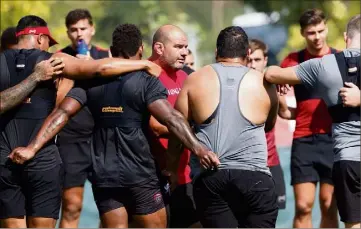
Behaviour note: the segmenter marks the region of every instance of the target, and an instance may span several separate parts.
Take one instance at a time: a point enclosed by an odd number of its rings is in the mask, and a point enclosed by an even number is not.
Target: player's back
[[[243,67],[243,68],[247,69],[243,76],[239,75],[242,79],[239,85],[238,95],[240,108],[245,117],[255,124],[262,124],[266,121],[270,111],[271,105],[271,97],[276,96],[276,90],[273,86],[264,81],[264,76],[260,73],[254,70]],[[186,82],[187,91],[190,102],[191,101],[190,105],[192,118],[196,123],[200,124],[210,117],[217,107],[220,100],[220,88],[221,86],[217,74],[209,64],[196,72],[190,75]],[[223,78],[227,76],[219,76]]]
[[[269,173],[266,162],[267,158],[267,146],[264,131],[264,123],[266,122],[271,106],[271,99],[269,95],[271,89],[268,85],[264,83],[262,74],[243,66],[229,66],[218,63],[204,68],[197,73],[189,77],[193,78],[186,82],[189,87],[187,91],[189,97],[192,116],[196,123],[197,137],[213,151],[217,153],[221,161],[221,166],[228,167],[263,171]]]
[[[93,161],[95,172],[95,181],[98,186],[106,186],[110,184],[125,186],[137,184],[144,182],[156,176],[155,169],[155,163],[151,153],[147,137],[147,133],[150,115],[147,106],[158,99],[166,99],[167,94],[166,90],[162,85],[159,80],[142,71],[138,71],[126,74],[118,78],[108,79],[98,79],[89,84],[92,87],[87,90],[87,104],[93,116],[95,124],[93,135]]]
[[[0,130],[1,134],[0,141],[2,148],[0,151],[1,159],[1,163],[5,163],[4,159],[15,147],[26,146],[35,136],[44,121],[54,108],[56,97],[56,87],[54,81],[49,80],[39,84],[31,94],[20,104],[14,108],[6,112],[0,116]],[[38,62],[51,58],[51,53],[35,49],[13,49],[11,50],[5,50],[1,55],[1,65],[0,92],[18,84],[25,79],[32,73],[35,66]],[[59,160],[54,143],[54,141],[50,141],[30,162],[26,164],[26,169],[43,168],[47,169],[59,162]],[[7,66],[3,66],[5,63]]]

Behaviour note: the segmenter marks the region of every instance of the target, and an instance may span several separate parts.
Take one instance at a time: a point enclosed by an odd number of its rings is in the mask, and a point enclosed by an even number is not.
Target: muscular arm
[[[62,129],[71,117],[73,116],[81,109],[82,105],[76,100],[67,96],[61,103],[58,108],[55,109],[47,118],[44,122],[41,128],[36,136],[31,142],[28,147],[36,152],[37,152]]]
[[[12,87],[0,92],[0,114],[2,114],[10,109],[11,109],[20,104],[36,87],[39,82],[51,79],[54,75],[58,75],[62,73],[62,70],[64,66],[62,62],[57,59],[52,58],[40,62],[34,67],[34,72],[20,83]]]
[[[297,76],[295,72],[295,68],[293,67],[283,68],[276,66],[271,66],[269,67],[268,67],[265,73],[265,78],[269,83],[276,84],[289,84],[293,85],[297,84],[301,84],[301,81]]]
[[[181,113],[174,109],[172,107],[166,99],[159,99],[148,105],[148,108],[150,112],[159,122],[167,127],[170,133],[174,134],[185,146],[193,152],[197,153],[202,147],[196,138],[193,132],[186,119],[182,115]]]
[[[18,84],[1,92],[0,93],[0,114],[2,114],[18,105],[35,89],[36,85],[40,82],[38,74],[42,74],[40,73],[35,72]]]
[[[279,109],[278,114],[281,118],[289,120],[294,120],[296,115],[296,108],[290,107],[288,106],[286,101],[285,96],[279,96]]]
[[[293,67],[283,68],[276,66],[272,66],[267,69],[265,73],[265,77],[268,82],[275,84],[289,84],[293,85],[302,83],[304,85],[310,90],[314,90],[317,86],[319,82],[318,77],[320,73],[324,71],[323,60],[322,58],[314,58]]]
[[[197,155],[198,152],[203,149],[202,145],[198,141],[192,131],[186,119],[179,112],[172,108],[168,101],[164,99],[159,99],[147,106],[151,113],[159,122],[167,127],[170,133],[171,133],[175,136],[170,137],[168,148],[167,157],[167,166],[172,172],[176,172],[179,162],[179,158],[181,154],[182,150],[182,143],[189,149]]]
[[[97,76],[105,77],[109,77],[129,72],[140,70],[144,70],[151,71],[151,68],[155,68],[155,64],[153,64],[149,61],[145,60],[134,60],[114,58],[106,58],[95,60],[85,60],[76,58],[71,56],[64,53],[56,53],[52,56],[59,58],[62,58],[65,65],[63,71],[64,77],[71,79],[88,79]],[[159,74],[161,70],[159,66]]]

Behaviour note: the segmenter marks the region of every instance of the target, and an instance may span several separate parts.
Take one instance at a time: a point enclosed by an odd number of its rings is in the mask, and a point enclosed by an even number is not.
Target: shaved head
[[[178,27],[177,26],[168,24],[169,25],[164,25],[159,28],[155,33],[153,37],[153,45],[157,42],[165,43],[168,41],[172,40],[173,37],[178,35],[182,36],[186,36],[186,35],[183,30]]]
[[[163,25],[156,31],[153,37],[153,43],[152,56],[150,59],[157,62],[163,69],[171,69],[175,70],[182,69],[184,65],[186,56],[188,55],[188,40],[186,35],[183,30],[178,27],[174,25]]]

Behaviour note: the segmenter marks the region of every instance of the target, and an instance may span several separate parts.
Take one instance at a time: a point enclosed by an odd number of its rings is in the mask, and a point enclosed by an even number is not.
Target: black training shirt
[[[37,134],[47,116],[51,113],[55,106],[56,96],[56,86],[54,80],[48,80],[37,85],[35,89],[31,92],[23,102],[1,115],[0,116],[0,165],[4,165],[8,166],[21,168],[27,171],[42,171],[50,169],[61,163],[61,160],[56,146],[54,140],[49,141],[34,157],[23,165],[18,165],[9,160],[8,155],[17,147],[26,147]],[[33,71],[35,65],[42,60],[49,59],[52,54],[47,52],[35,49],[7,50],[1,54],[0,92],[18,84],[26,78],[30,76]],[[24,66],[24,68],[20,68],[16,66]]]
[[[94,125],[94,123],[91,115],[89,110],[86,106],[80,111],[79,111],[77,115],[73,117],[61,131],[58,135],[58,142],[61,146],[61,144],[65,144],[83,141],[90,139]],[[89,51],[90,55],[93,59],[100,59],[108,57],[108,51],[99,48],[93,45]],[[66,53],[73,56],[77,56],[77,52],[70,46],[68,46],[63,49],[59,51]]]
[[[110,80],[108,79],[95,79],[85,85],[80,82],[69,92],[67,96],[75,99],[83,105],[87,105],[93,116],[95,125],[92,141],[93,179],[93,184],[99,187],[117,187],[132,186],[147,182],[151,179],[157,179],[155,161],[151,153],[147,137],[147,132],[149,125],[150,114],[147,108],[148,105],[159,99],[167,99],[167,91],[160,81],[156,78],[143,71],[138,71],[126,74],[121,77]]]

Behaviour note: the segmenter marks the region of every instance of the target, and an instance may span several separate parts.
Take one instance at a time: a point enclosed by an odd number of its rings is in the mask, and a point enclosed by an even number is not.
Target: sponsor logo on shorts
[[[154,194],[153,198],[155,202],[156,204],[157,202],[157,204],[162,202],[162,195],[159,193],[155,193],[157,194]]]
[[[280,196],[278,196],[278,202],[285,202],[286,200],[286,196],[284,195]]]
[[[170,191],[170,187],[169,183],[166,183],[164,186],[165,193],[166,191],[167,193]]]
[[[123,108],[121,106],[117,107],[113,107],[107,106],[109,107],[103,107],[102,110],[103,113],[123,113]]]

